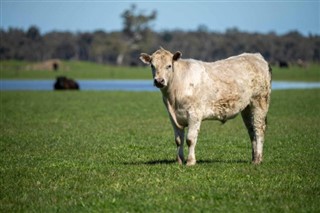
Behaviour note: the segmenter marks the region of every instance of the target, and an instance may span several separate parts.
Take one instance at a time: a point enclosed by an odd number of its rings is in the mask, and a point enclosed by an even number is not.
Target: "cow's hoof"
[[[262,161],[259,161],[256,160],[251,162],[253,163],[251,164],[258,165],[262,163]]]
[[[260,155],[259,155],[255,156],[256,157],[252,160],[252,164],[257,165],[261,164],[262,162],[262,156]]]
[[[179,157],[178,155],[177,159],[176,159],[179,165],[183,165],[184,161],[184,159]]]
[[[196,160],[194,159],[188,159],[186,165],[188,166],[192,166],[196,164]]]

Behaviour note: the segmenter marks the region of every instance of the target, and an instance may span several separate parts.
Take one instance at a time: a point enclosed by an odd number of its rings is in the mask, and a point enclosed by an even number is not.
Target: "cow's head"
[[[162,48],[152,54],[151,56],[145,53],[141,53],[140,58],[140,60],[146,64],[151,65],[152,72],[154,83],[155,86],[161,89],[162,89],[168,86],[168,83],[171,77],[174,70],[173,66],[175,61],[179,60],[182,54],[179,51],[174,54]]]

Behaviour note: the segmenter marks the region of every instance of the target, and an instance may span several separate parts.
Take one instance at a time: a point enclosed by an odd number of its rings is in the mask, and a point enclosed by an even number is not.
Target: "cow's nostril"
[[[158,78],[154,80],[154,83],[161,84],[165,83],[164,82],[164,79],[160,78]]]
[[[154,85],[158,87],[158,88],[162,88],[165,84],[165,80],[162,78],[155,78],[154,81]]]

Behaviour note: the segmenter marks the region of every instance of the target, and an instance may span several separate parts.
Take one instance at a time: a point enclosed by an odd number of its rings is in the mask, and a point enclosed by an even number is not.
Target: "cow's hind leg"
[[[177,161],[179,164],[183,164],[184,160],[184,153],[183,149],[184,139],[184,129],[179,129],[175,127],[174,129],[175,135],[175,140],[177,147]]]
[[[245,124],[247,128],[252,144],[252,162],[255,164],[259,164],[262,162],[263,152],[263,146],[266,127],[266,116],[268,108],[268,101],[262,98],[258,99],[253,102],[242,111],[242,117]]]
[[[201,121],[196,119],[195,120],[189,121],[189,125],[188,129],[187,138],[186,142],[187,142],[188,148],[189,154],[188,152],[187,166],[191,166],[196,164],[195,150],[195,146],[196,146],[198,134],[200,130]]]

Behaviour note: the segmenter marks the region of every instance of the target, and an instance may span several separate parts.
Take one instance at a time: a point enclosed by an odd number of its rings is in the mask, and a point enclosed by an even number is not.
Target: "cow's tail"
[[[270,82],[272,79],[272,68],[270,64],[268,64],[268,69],[270,77]]]
[[[270,98],[271,98],[270,96],[272,84],[272,68],[269,62],[268,64],[268,68],[270,81],[270,85],[268,99],[268,106],[270,103]],[[266,115],[265,120],[265,124],[267,129],[268,124],[268,120]]]

